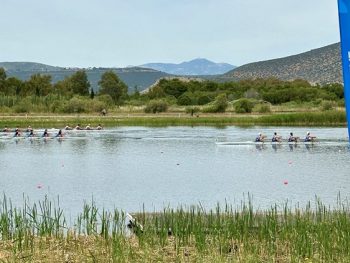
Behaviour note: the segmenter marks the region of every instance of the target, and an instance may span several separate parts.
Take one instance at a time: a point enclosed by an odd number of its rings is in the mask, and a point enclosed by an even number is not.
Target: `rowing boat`
[[[216,142],[216,145],[221,146],[237,146],[242,145],[240,146],[249,145],[304,145],[318,145],[320,144],[325,145],[329,145],[348,144],[348,142],[346,141],[314,141],[306,142],[302,141],[296,142],[264,142],[244,141],[235,141],[229,142],[231,141],[227,141],[225,142]]]

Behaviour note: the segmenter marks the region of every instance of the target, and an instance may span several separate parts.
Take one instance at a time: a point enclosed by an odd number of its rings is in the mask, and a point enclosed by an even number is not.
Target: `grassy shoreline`
[[[337,206],[331,209],[316,199],[315,203],[308,203],[305,208],[296,207],[292,208],[286,204],[273,206],[269,209],[255,211],[250,201],[244,202],[237,208],[227,204],[206,211],[201,205],[181,207],[176,209],[166,208],[162,211],[151,213],[141,212],[137,214],[137,222],[143,226],[143,230],[135,229],[134,234],[128,233],[125,224],[125,212],[118,210],[109,211],[99,208],[94,204],[85,204],[82,211],[72,225],[68,225],[63,211],[56,203],[46,199],[33,204],[26,201],[21,208],[16,207],[4,196],[0,201],[0,261],[9,262],[152,262],[350,262],[350,236],[349,232],[350,222],[350,207],[348,202],[338,202]]]
[[[337,127],[346,127],[346,119],[345,112],[341,111],[328,111],[324,112],[307,112],[279,113],[256,115],[210,114],[191,117],[189,115],[177,113],[169,114],[151,114],[147,115],[129,114],[112,115],[108,116],[80,115],[13,115],[0,116],[0,127],[8,126],[9,127],[25,127],[29,125],[40,128],[47,127],[52,127],[61,128],[69,124],[73,126],[79,123],[83,126],[89,124],[93,126],[101,124],[105,127],[128,126],[228,126],[232,125],[243,126],[252,126],[256,125],[263,126],[314,126]]]

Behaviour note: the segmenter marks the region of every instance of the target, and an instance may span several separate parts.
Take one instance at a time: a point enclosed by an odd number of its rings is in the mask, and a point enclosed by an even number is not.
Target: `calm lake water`
[[[274,146],[268,144],[263,147],[251,145],[219,146],[216,141],[252,141],[260,130],[271,137],[275,130],[285,138],[292,129],[295,135],[303,137],[307,131],[305,128],[269,127],[240,128],[236,127],[219,128],[203,127],[175,127],[159,128],[137,127],[123,127],[98,131],[72,131],[61,141],[54,139],[47,140],[11,139],[0,136],[0,191],[6,194],[16,204],[21,204],[23,195],[34,201],[41,199],[46,195],[53,199],[60,196],[60,206],[73,215],[82,209],[84,201],[90,202],[93,197],[97,204],[106,208],[120,208],[129,212],[140,211],[144,205],[147,211],[159,210],[166,206],[201,204],[206,207],[213,207],[218,202],[222,204],[226,202],[238,205],[248,193],[252,196],[256,208],[265,208],[275,203],[282,203],[288,200],[293,204],[315,200],[315,194],[328,204],[335,204],[338,193],[345,199],[350,194],[350,153],[347,142],[347,130],[343,128],[316,128],[308,130],[319,138],[327,142],[307,146],[302,143],[296,147],[285,145]]]

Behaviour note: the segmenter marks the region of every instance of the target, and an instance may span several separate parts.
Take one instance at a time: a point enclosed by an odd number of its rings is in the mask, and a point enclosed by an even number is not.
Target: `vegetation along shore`
[[[118,210],[109,211],[98,207],[93,203],[84,205],[82,212],[77,215],[74,220],[66,218],[57,201],[51,201],[47,198],[36,203],[30,203],[27,199],[20,207],[16,207],[4,196],[0,202],[0,260],[6,262],[140,262],[310,262],[350,262],[350,237],[349,232],[350,222],[349,218],[350,208],[347,201],[340,202],[332,209],[324,205],[318,200],[309,203],[304,207],[291,207],[287,204],[274,206],[265,210],[255,210],[250,200],[243,202],[237,207],[226,204],[207,210],[200,205],[165,209],[161,211],[152,213],[141,212],[134,214],[131,219],[125,212]]]
[[[261,114],[254,115],[222,114],[205,114],[192,117],[187,114],[183,113],[147,115],[143,114],[119,114],[111,116],[107,116],[103,117],[94,115],[50,115],[46,116],[40,115],[32,115],[0,116],[0,127],[16,128],[15,127],[25,128],[29,125],[35,128],[63,128],[67,125],[74,126],[79,123],[83,125],[91,124],[91,126],[96,126],[100,124],[104,127],[131,126],[153,126],[157,127],[166,126],[227,126],[231,125],[246,126],[260,125],[261,126],[317,126],[342,127],[346,127],[346,117],[344,111],[328,111],[326,112],[311,112],[305,113],[301,112],[287,113]]]
[[[14,77],[8,77],[4,69],[0,67],[0,125],[39,125],[43,127],[79,123],[87,122],[93,124],[101,123],[105,126],[132,125],[262,125],[345,126],[344,101],[343,85],[337,83],[321,85],[311,84],[304,80],[283,81],[273,78],[264,79],[244,80],[233,82],[221,82],[210,80],[178,78],[161,79],[147,90],[140,92],[136,86],[134,92],[128,93],[128,88],[113,71],[106,71],[101,77],[96,90],[90,86],[85,70],[80,70],[60,81],[53,83],[50,75],[42,74],[34,74],[27,80],[21,80]],[[101,113],[107,113],[102,119]],[[52,117],[39,117],[43,115]]]

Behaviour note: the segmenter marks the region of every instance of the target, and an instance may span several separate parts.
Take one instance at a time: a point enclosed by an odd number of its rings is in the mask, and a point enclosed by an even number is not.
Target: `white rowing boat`
[[[349,142],[345,141],[320,141],[306,142],[302,141],[296,142],[268,142],[264,142],[244,141],[236,141],[229,142],[231,141],[227,141],[225,142],[216,142],[216,145],[223,146],[237,146],[242,145],[240,146],[249,145],[321,145],[319,144],[326,145],[337,145],[342,144],[340,145],[349,144]]]

